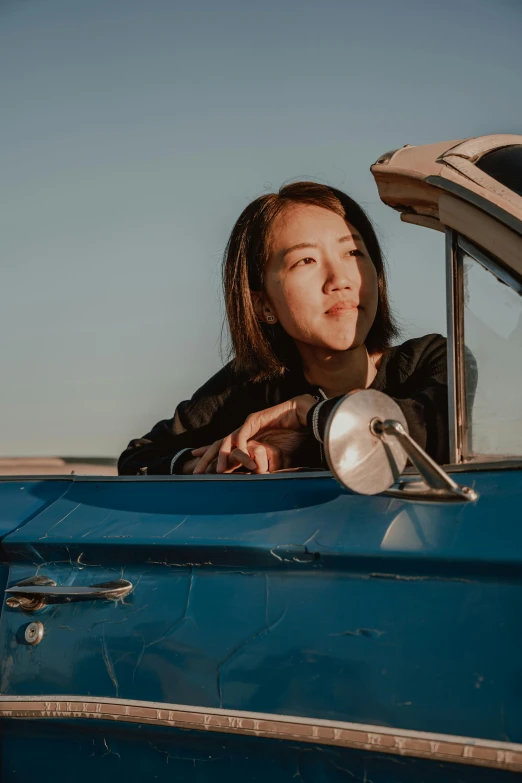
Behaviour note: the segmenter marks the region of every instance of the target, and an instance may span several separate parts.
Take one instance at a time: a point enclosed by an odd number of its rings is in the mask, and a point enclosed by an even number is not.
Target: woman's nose
[[[339,290],[349,289],[353,288],[353,283],[346,267],[346,264],[341,262],[331,261],[327,266],[327,272],[325,284],[325,292],[327,293]]]

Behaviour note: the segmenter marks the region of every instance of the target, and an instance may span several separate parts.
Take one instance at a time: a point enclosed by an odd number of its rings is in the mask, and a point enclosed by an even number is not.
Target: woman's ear
[[[277,320],[263,293],[251,291],[252,301],[257,318],[264,323],[274,324]]]

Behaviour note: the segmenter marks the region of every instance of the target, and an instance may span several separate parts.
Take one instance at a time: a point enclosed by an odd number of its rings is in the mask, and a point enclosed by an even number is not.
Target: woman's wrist
[[[296,404],[296,413],[298,421],[304,429],[307,425],[307,420],[308,414],[312,407],[316,404],[317,400],[310,394],[305,394],[295,398]]]

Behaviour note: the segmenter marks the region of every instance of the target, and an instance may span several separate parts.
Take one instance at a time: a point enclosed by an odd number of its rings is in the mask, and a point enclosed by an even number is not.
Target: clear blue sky
[[[344,189],[363,203],[376,223],[388,260],[393,301],[407,336],[445,330],[443,235],[401,224],[397,215],[380,203],[368,166],[383,152],[396,147],[497,132],[522,132],[522,0],[393,0],[262,0],[0,0],[0,455],[117,455],[131,437],[142,435],[157,419],[170,417],[177,402],[190,394],[221,366],[219,263],[232,224],[248,200],[293,178],[314,178]]]

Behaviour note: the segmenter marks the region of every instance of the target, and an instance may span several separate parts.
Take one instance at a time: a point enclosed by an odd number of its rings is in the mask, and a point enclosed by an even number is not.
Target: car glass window
[[[495,150],[483,156],[475,165],[485,173],[522,197],[522,145],[510,145],[510,146]]]
[[[518,292],[504,282],[468,252],[462,251],[464,290],[464,365],[468,422],[466,451],[469,458],[512,456],[522,456],[522,408],[520,404],[522,383],[522,298]]]

